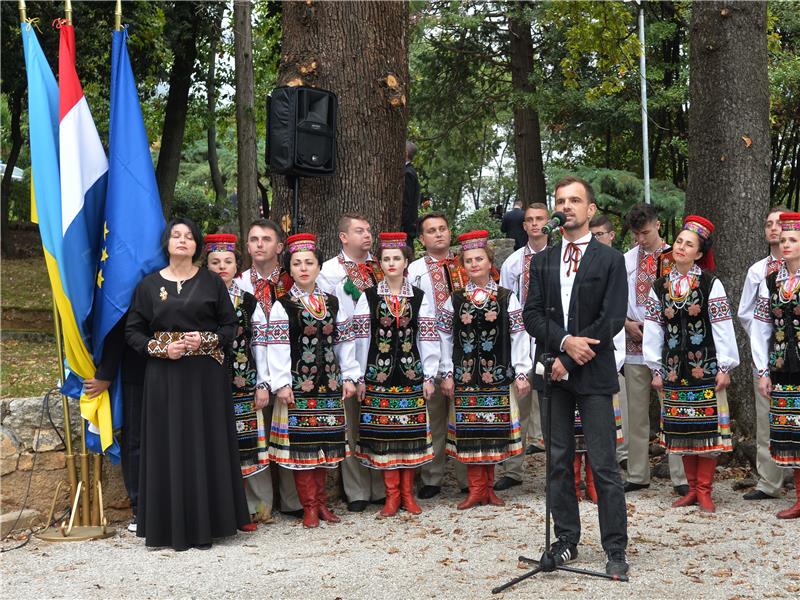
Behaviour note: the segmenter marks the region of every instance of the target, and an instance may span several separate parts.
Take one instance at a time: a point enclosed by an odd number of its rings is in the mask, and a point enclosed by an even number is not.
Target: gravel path
[[[362,515],[350,515],[340,503],[333,508],[345,516],[341,524],[305,531],[297,520],[279,515],[275,523],[217,543],[209,551],[190,550],[179,554],[167,549],[145,549],[143,541],[123,529],[107,540],[84,543],[45,543],[34,538],[25,548],[0,555],[3,597],[18,600],[29,598],[315,598],[330,600],[342,598],[490,598],[490,589],[525,572],[516,558],[521,554],[538,557],[542,550],[544,517],[542,457],[528,459],[532,476],[524,486],[500,494],[508,504],[504,507],[482,507],[462,512],[453,508],[460,497],[451,485],[443,496],[422,503],[424,514],[383,520],[375,519],[380,507],[372,506]],[[714,493],[719,512],[705,516],[696,509],[669,509],[673,491],[667,483],[655,481],[649,490],[628,495],[631,582],[619,583],[562,573],[538,575],[502,594],[504,598],[620,597],[655,598],[797,598],[800,593],[800,522],[779,522],[773,513],[790,505],[789,499],[746,503],[732,488],[733,479],[718,481]],[[595,506],[581,503],[584,532],[576,567],[603,570],[606,561],[600,545]]]

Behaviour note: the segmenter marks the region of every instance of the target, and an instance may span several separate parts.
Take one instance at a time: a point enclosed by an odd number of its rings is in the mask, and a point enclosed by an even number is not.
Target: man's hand
[[[771,395],[772,385],[770,375],[759,377],[758,386],[758,391],[764,398],[769,399]]]
[[[287,385],[280,389],[277,393],[277,399],[284,404],[291,406],[295,404],[293,391],[291,386]]]
[[[430,400],[433,396],[435,392],[435,385],[432,380],[428,380],[423,383],[423,396],[426,401]]]
[[[357,389],[355,384],[351,381],[348,380],[343,382],[342,391],[342,401],[346,400],[349,397],[357,395]]]
[[[89,398],[93,398],[99,395],[110,387],[111,381],[92,378],[90,379],[85,379],[83,384],[84,392]]]
[[[637,342],[641,342],[643,339],[643,322],[626,319],[624,327],[627,335],[632,341]]]
[[[269,391],[265,389],[256,389],[255,393],[254,406],[256,410],[261,410],[266,407],[269,403]]]
[[[725,372],[719,371],[716,376],[716,385],[715,390],[718,392],[726,389],[731,383],[731,379],[729,373]]]
[[[579,365],[584,365],[597,356],[591,346],[599,344],[601,341],[593,338],[574,336],[570,336],[566,337],[563,343],[563,350]]]
[[[364,402],[366,390],[366,386],[364,382],[360,382],[357,384],[357,388],[356,393],[359,404]]]
[[[556,358],[552,365],[551,372],[551,381],[560,381],[567,373],[567,371],[560,360],[560,358]]]
[[[520,398],[528,394],[531,388],[530,383],[527,377],[525,378],[519,378],[515,379],[515,385],[517,397]]]
[[[450,399],[454,399],[454,377],[450,376],[441,380],[441,389],[443,396]]]
[[[657,393],[660,396],[663,390],[663,377],[659,374],[654,374],[651,381],[651,386]]]

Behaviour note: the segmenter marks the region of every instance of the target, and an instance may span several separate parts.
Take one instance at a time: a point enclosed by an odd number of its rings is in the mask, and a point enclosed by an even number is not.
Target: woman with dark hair
[[[400,232],[379,234],[379,259],[384,278],[376,286],[366,289],[356,304],[353,320],[356,342],[356,353],[364,381],[359,385],[360,419],[356,457],[369,468],[381,470],[386,488],[386,502],[380,514],[384,517],[395,516],[400,506],[414,515],[422,512],[414,497],[413,485],[416,468],[433,460],[433,450],[426,403],[434,391],[434,383],[439,361],[439,338],[435,329],[435,312],[423,291],[410,285],[405,275],[413,251],[406,243],[407,233]]]
[[[176,551],[194,547],[207,550],[214,538],[234,535],[238,529],[250,522],[240,471],[238,448],[231,405],[231,382],[225,363],[225,351],[235,336],[236,318],[225,284],[219,276],[193,264],[201,255],[203,239],[196,225],[188,219],[175,219],[166,226],[164,247],[169,263],[167,267],[144,278],[135,291],[126,326],[126,339],[132,348],[147,358],[143,395],[140,482],[137,536],[146,538],[146,546],[172,546]]]
[[[303,525],[310,528],[318,526],[320,518],[330,523],[341,521],[327,506],[326,485],[326,470],[334,469],[346,456],[344,399],[356,394],[355,383],[359,377],[349,316],[342,311],[335,296],[321,292],[316,283],[321,264],[315,236],[311,234],[296,234],[287,239],[287,266],[294,283],[289,293],[277,299],[272,308],[267,333],[267,358],[270,386],[276,398],[271,424],[269,455],[270,461],[292,471],[303,511]]]
[[[646,306],[643,342],[644,361],[653,373],[652,385],[661,398],[662,408],[660,442],[669,453],[681,455],[689,487],[689,493],[673,502],[672,507],[683,507],[698,504],[703,512],[716,512],[711,496],[713,480],[719,453],[732,451],[730,417],[726,389],[730,384],[729,372],[740,363],[730,306],[722,283],[712,274],[714,263],[711,247],[714,225],[700,216],[686,216],[683,227],[672,247],[674,265],[668,274],[654,281]]]

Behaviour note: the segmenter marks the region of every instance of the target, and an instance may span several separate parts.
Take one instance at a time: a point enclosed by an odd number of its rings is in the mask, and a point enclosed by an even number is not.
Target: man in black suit
[[[573,476],[575,407],[580,411],[584,437],[598,494],[598,508],[602,545],[608,557],[606,572],[611,575],[627,575],[628,567],[625,552],[627,544],[626,506],[622,480],[615,457],[616,438],[612,394],[619,391],[613,338],[624,326],[627,302],[627,283],[624,259],[620,253],[599,243],[589,232],[589,222],[597,210],[593,190],[587,182],[575,177],[566,177],[555,185],[555,209],[566,214],[562,242],[549,250],[537,253],[532,260],[529,289],[523,315],[526,331],[537,339],[536,363],[541,362],[541,353],[546,352],[553,356],[551,398],[551,503],[557,540],[550,546],[558,565],[576,559],[581,527]],[[542,425],[547,422],[548,405],[542,402]],[[550,311],[545,307],[545,286],[547,286]],[[539,376],[534,385],[541,387],[544,381]],[[549,319],[549,338],[544,334]]]
[[[404,177],[404,187],[403,202],[401,216],[401,230],[407,234],[407,241],[408,245],[413,247],[413,241],[417,234],[417,224],[420,200],[421,194],[419,180],[415,169],[412,162],[417,150],[416,145],[410,141],[406,141]]]

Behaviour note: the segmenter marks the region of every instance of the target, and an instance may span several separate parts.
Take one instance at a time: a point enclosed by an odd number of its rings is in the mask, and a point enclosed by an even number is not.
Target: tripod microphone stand
[[[555,358],[551,353],[547,352],[550,335],[550,321],[555,310],[550,304],[550,253],[552,249],[550,233],[548,230],[548,243],[544,251],[543,269],[545,322],[544,352],[540,356],[544,369],[544,384],[540,400],[546,408],[546,417],[544,425],[545,451],[545,550],[538,560],[519,555],[519,561],[535,566],[532,570],[505,583],[492,589],[492,594],[497,594],[539,573],[548,573],[558,570],[617,581],[628,581],[628,575],[618,576],[594,571],[556,564],[556,558],[550,549],[551,545],[551,499],[550,492],[551,470],[551,430],[552,422],[551,399],[551,378],[552,368]]]

